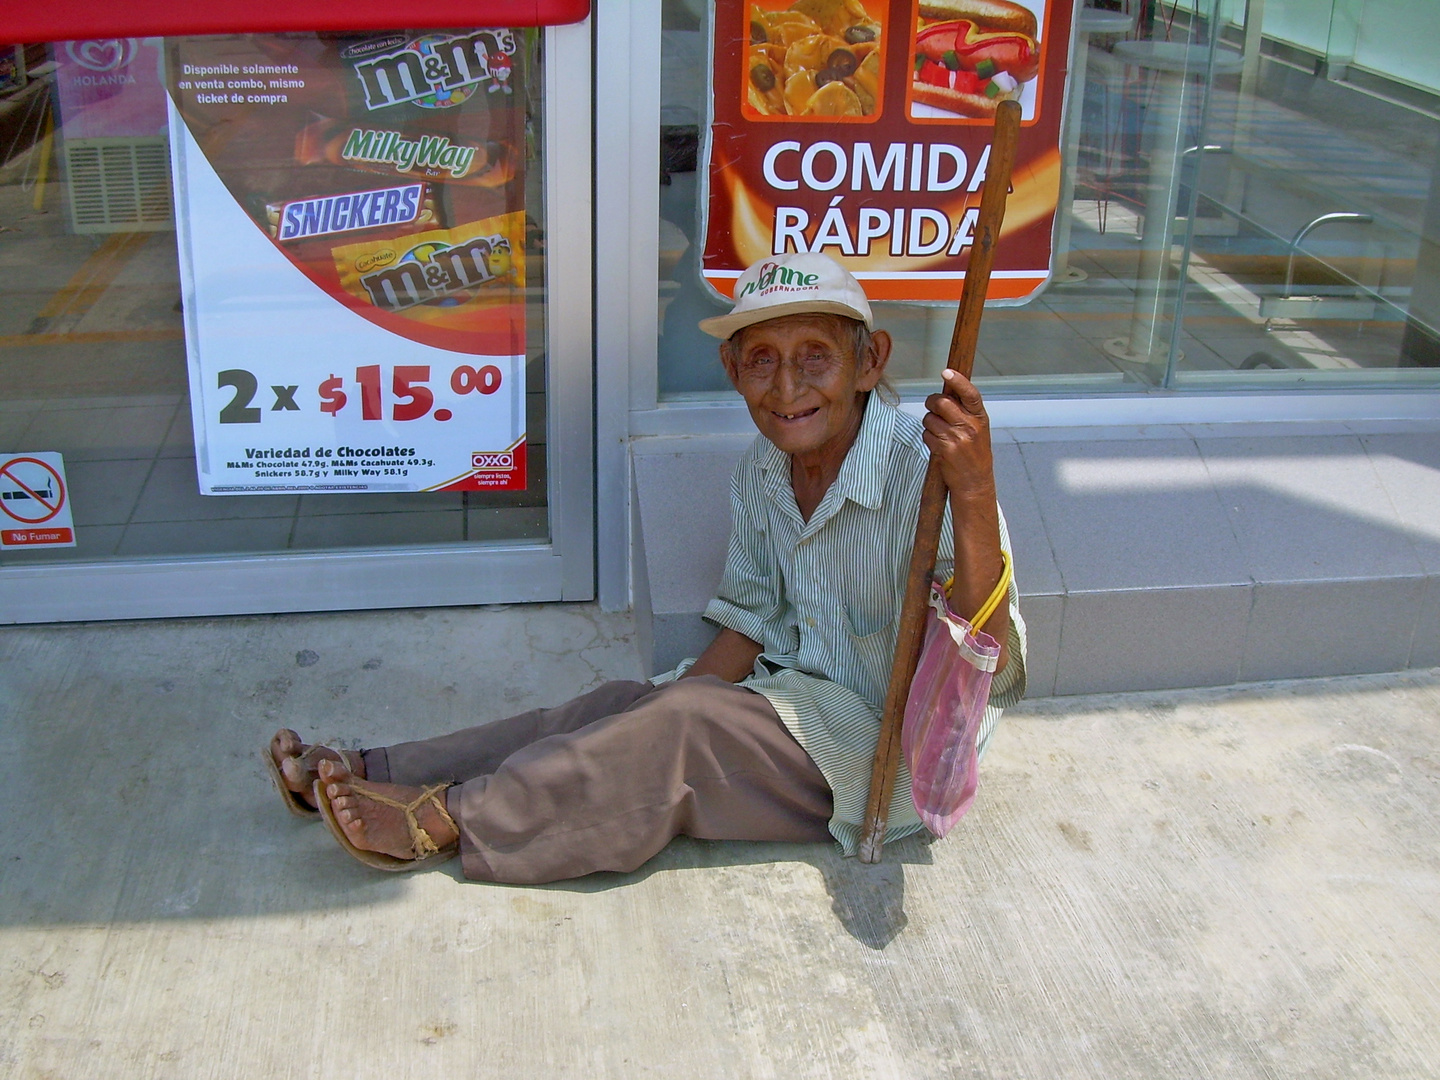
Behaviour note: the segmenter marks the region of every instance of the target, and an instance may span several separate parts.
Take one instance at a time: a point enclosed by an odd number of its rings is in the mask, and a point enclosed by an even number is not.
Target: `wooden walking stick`
[[[935,565],[947,493],[937,458],[931,457],[926,473],[890,679],[872,771],[868,804],[859,853],[862,863],[880,862],[900,756],[902,726],[908,693],[918,664],[925,625],[924,615],[931,577]],[[969,378],[972,372],[980,322],[1003,217],[1022,110],[1018,102],[1007,101],[998,106],[992,144],[971,251],[946,365]]]

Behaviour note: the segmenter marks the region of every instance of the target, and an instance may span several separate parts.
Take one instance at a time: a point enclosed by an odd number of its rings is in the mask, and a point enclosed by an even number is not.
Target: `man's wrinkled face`
[[[804,456],[831,449],[844,453],[859,429],[863,394],[879,383],[889,352],[890,338],[882,331],[876,333],[865,356],[856,357],[854,323],[838,316],[818,314],[788,316],[748,326],[721,347],[721,355],[730,379],[744,399],[757,428],[784,453]]]

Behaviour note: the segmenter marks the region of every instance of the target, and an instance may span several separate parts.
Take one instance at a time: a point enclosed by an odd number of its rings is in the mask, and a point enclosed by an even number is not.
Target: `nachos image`
[[[742,111],[751,118],[778,117],[809,118],[864,118],[879,115],[882,73],[881,54],[882,20],[871,14],[862,0],[796,0],[783,10],[752,2],[749,7],[749,43],[745,51]],[[879,9],[879,0],[869,0]]]

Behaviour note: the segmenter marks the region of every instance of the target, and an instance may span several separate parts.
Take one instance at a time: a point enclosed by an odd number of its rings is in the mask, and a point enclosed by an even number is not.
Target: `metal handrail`
[[[1290,241],[1283,297],[1290,298],[1293,294],[1293,275],[1295,258],[1302,240],[1313,230],[1323,224],[1338,222],[1373,223],[1373,215],[1356,212],[1331,212],[1319,216],[1301,228]]]
[[[1206,194],[1202,197],[1210,204],[1222,212],[1236,217],[1252,229],[1264,236],[1289,245],[1293,244],[1293,240],[1288,240],[1281,234],[1251,217],[1243,211],[1230,206],[1217,196],[1210,194]],[[1388,297],[1343,273],[1318,256],[1311,255],[1316,261],[1352,284],[1360,294],[1370,297],[1379,305],[1394,312],[1403,320],[1407,315],[1407,310]]]

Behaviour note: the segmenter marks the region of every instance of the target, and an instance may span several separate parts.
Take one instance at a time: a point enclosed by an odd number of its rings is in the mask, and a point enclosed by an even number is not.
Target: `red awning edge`
[[[206,3],[179,3],[174,0],[128,0],[124,3],[101,3],[94,0],[11,0],[0,7],[0,41],[18,43],[139,37],[245,33],[366,31],[414,28],[524,27],[566,24],[582,20],[590,14],[590,0],[429,0],[421,8],[369,0],[319,0],[300,4],[290,0],[210,0]]]

